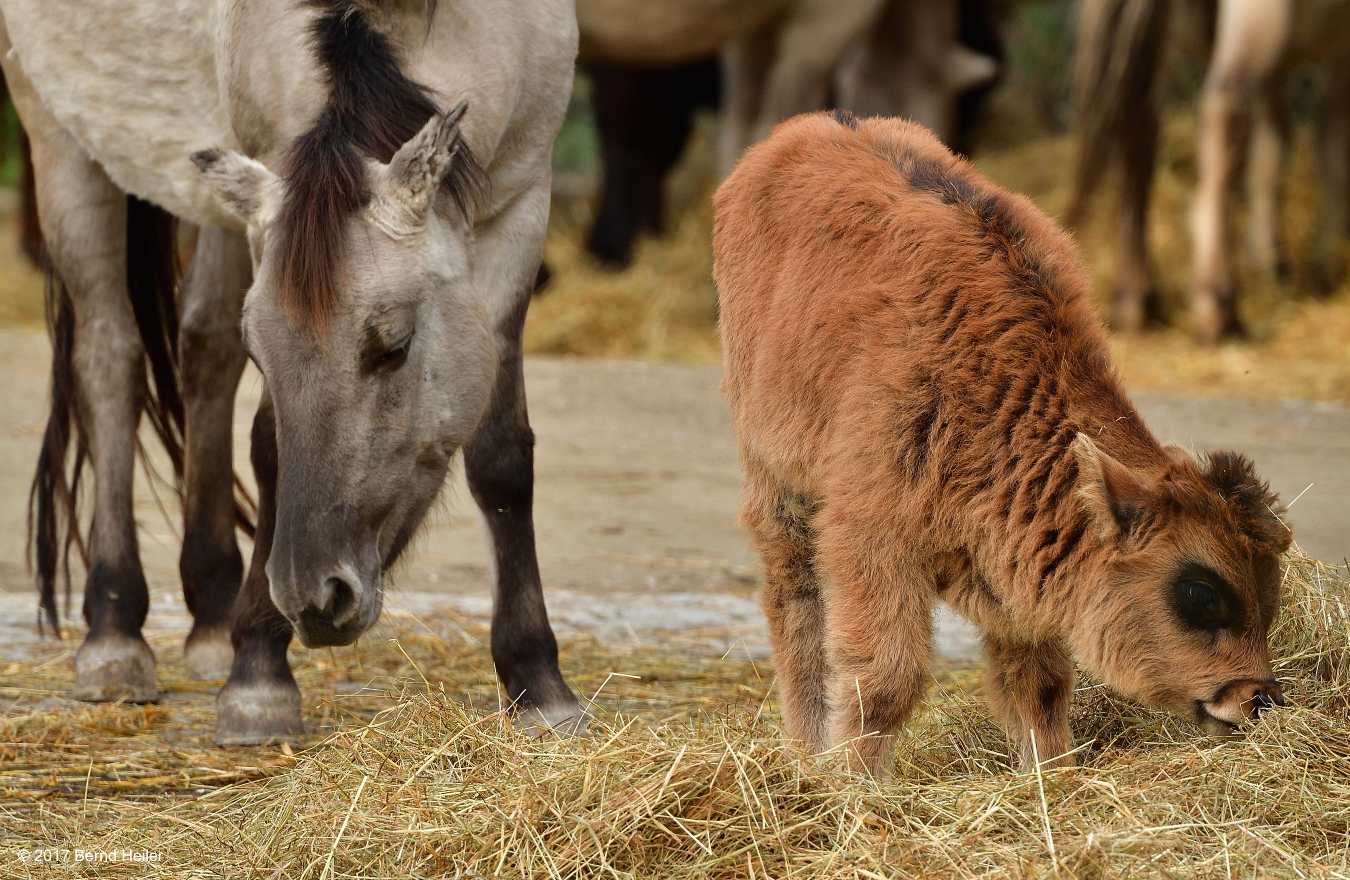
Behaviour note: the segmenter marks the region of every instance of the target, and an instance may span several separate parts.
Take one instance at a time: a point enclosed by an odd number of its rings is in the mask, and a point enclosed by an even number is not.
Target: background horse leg
[[[1275,76],[1256,89],[1252,97],[1253,107],[1246,165],[1246,189],[1249,213],[1246,240],[1248,256],[1253,270],[1270,278],[1283,273],[1285,267],[1279,243],[1279,214],[1282,162],[1285,134],[1281,118],[1280,96]]]
[[[547,188],[537,190],[479,231],[479,269],[491,274],[481,282],[486,289],[497,288],[489,306],[494,309],[498,362],[495,383],[486,412],[463,452],[468,483],[483,518],[494,580],[491,649],[496,671],[515,710],[526,724],[579,730],[585,723],[581,706],[564,681],[558,665],[556,641],[548,620],[537,559],[532,514],[534,436],[528,421],[523,371],[522,332],[529,296],[529,284],[540,258],[549,196]]]
[[[300,693],[285,656],[294,630],[272,602],[265,568],[272,546],[275,521],[277,465],[275,422],[270,394],[265,390],[252,428],[251,457],[258,489],[258,515],[254,549],[247,577],[235,600],[231,637],[234,655],[228,680],[217,696],[217,719],[215,742],[222,745],[248,745],[295,737],[303,733]]]
[[[822,109],[827,106],[834,71],[847,49],[878,20],[883,8],[883,0],[798,0],[782,21],[776,37],[772,63],[766,74],[762,96],[748,145],[765,139],[776,124],[795,114]]]
[[[221,680],[229,674],[234,653],[230,641],[230,618],[243,573],[243,563],[235,536],[236,518],[232,448],[233,400],[246,360],[240,334],[242,302],[253,272],[245,235],[216,228],[203,228],[199,234],[193,259],[180,289],[181,318],[179,344],[185,416],[185,479],[184,536],[180,565],[185,601],[195,620],[184,647],[184,662],[191,678]]]
[[[95,162],[47,114],[20,73],[7,64],[6,72],[14,99],[31,134],[39,213],[55,274],[49,286],[49,308],[73,317],[73,347],[70,353],[73,388],[54,387],[53,420],[73,402],[60,396],[73,395],[76,431],[83,437],[95,475],[94,509],[87,547],[88,568],[83,609],[89,631],[76,657],[76,699],[150,701],[157,698],[154,655],[140,633],[150,601],[138,553],[132,494],[137,429],[146,400],[145,353],[130,307],[126,275],[127,199]],[[38,480],[46,478],[41,470],[64,471],[64,444],[54,460],[43,457]]]
[[[1336,57],[1329,64],[1327,103],[1322,119],[1319,134],[1322,183],[1313,265],[1315,287],[1321,294],[1329,294],[1339,286],[1345,275],[1346,257],[1346,237],[1350,222],[1350,52]]]
[[[680,158],[691,131],[695,113],[700,106],[715,108],[717,100],[717,67],[714,58],[693,64],[664,68],[647,68],[602,64],[586,65],[593,84],[592,100],[602,147],[604,177],[598,209],[586,247],[603,261],[617,265],[629,264],[633,241],[639,230],[659,234],[664,228],[663,187],[665,176]]]
[[[1201,96],[1197,142],[1198,183],[1191,218],[1195,252],[1193,288],[1193,317],[1196,333],[1203,342],[1216,343],[1222,336],[1239,334],[1242,330],[1236,307],[1236,282],[1232,257],[1231,226],[1232,186],[1240,161],[1247,122],[1254,109],[1254,102],[1270,82],[1282,58],[1287,38],[1290,11],[1286,0],[1226,0],[1219,9],[1214,52]]]
[[[725,179],[735,167],[745,149],[753,143],[753,131],[762,101],[767,73],[773,61],[779,22],[774,20],[743,38],[725,47],[722,53],[722,95],[718,134],[718,179]]]
[[[1158,111],[1154,103],[1150,102],[1139,109],[1136,124],[1118,146],[1121,190],[1119,223],[1121,260],[1110,315],[1111,327],[1122,332],[1140,332],[1151,321],[1161,321],[1163,317],[1160,297],[1153,281],[1148,251],[1147,231],[1159,127]]]

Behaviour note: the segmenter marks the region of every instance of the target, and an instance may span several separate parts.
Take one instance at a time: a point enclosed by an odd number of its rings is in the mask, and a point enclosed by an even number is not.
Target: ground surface
[[[724,651],[739,640],[762,657],[766,640],[752,594],[758,579],[757,562],[734,523],[739,476],[735,446],[718,388],[719,367],[535,356],[527,361],[527,380],[537,444],[536,522],[540,562],[552,614],[562,629],[588,631],[606,638],[639,638],[664,630],[708,630],[709,644]],[[1144,417],[1161,439],[1196,450],[1235,448],[1251,453],[1261,472],[1287,501],[1298,498],[1290,517],[1299,546],[1315,557],[1336,561],[1350,554],[1350,410],[1336,403],[1288,401],[1266,402],[1178,396],[1149,392],[1135,395]],[[32,583],[24,562],[27,487],[39,443],[45,402],[46,341],[37,329],[5,328],[0,330],[0,368],[12,379],[6,406],[0,414],[0,599],[4,605],[0,655],[32,643]],[[474,506],[458,472],[431,522],[392,578],[390,608],[422,612],[447,607],[480,619],[490,611],[486,561]],[[170,630],[187,628],[176,577],[178,539],[142,480],[136,513],[142,526],[142,554],[154,600],[152,626]],[[258,377],[249,372],[243,382],[236,413],[237,461],[246,475],[246,426],[258,392]],[[976,648],[973,639],[953,622],[941,629],[942,646],[951,657],[969,657]]]

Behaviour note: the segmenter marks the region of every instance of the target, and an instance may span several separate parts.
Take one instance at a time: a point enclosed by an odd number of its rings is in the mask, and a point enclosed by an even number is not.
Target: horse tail
[[[78,412],[73,361],[75,317],[69,292],[50,259],[45,260],[47,323],[53,346],[51,408],[30,496],[29,518],[30,562],[36,570],[42,613],[59,637],[61,633],[56,598],[57,576],[64,576],[67,612],[70,596],[69,550],[75,546],[87,568],[88,558],[79,521],[79,482],[88,458],[88,438]],[[185,456],[185,413],[179,370],[177,288],[183,274],[178,254],[176,221],[171,213],[129,194],[126,218],[126,279],[130,305],[146,357],[145,415],[173,466],[172,489],[181,501]],[[252,501],[236,476],[236,522],[249,536],[253,535]],[[160,479],[138,438],[137,443],[142,462],[153,482]]]
[[[145,352],[150,381],[147,385],[146,414],[173,467],[173,490],[181,496],[185,457],[185,416],[178,351],[179,323],[176,293],[183,274],[179,253],[177,220],[163,209],[133,196],[128,196],[127,225],[127,282],[133,312]],[[250,537],[254,535],[253,514],[256,506],[237,474],[234,480],[236,526]],[[148,473],[155,473],[142,447],[142,461]]]
[[[80,478],[87,459],[87,436],[80,425],[76,401],[73,361],[75,319],[70,295],[48,255],[44,255],[45,315],[53,351],[50,410],[29,499],[28,528],[29,533],[28,562],[36,571],[40,600],[39,630],[45,616],[57,638],[61,637],[60,618],[57,607],[56,584],[60,572],[64,570],[67,614],[70,600],[69,551],[74,542],[84,562],[88,561],[78,523],[77,498]],[[73,464],[67,467],[74,442]]]
[[[1079,24],[1075,85],[1078,107],[1078,156],[1065,218],[1068,225],[1076,225],[1082,217],[1086,203],[1109,164],[1116,161],[1149,166],[1124,169],[1132,179],[1151,175],[1155,146],[1150,134],[1157,131],[1156,92],[1170,7],[1170,0],[1085,0]]]

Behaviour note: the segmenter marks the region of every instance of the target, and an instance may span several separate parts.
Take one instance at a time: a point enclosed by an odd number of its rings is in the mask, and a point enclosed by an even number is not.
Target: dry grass
[[[1176,326],[1137,337],[1112,340],[1117,362],[1130,387],[1183,393],[1264,398],[1298,398],[1350,401],[1350,286],[1324,301],[1312,297],[1308,263],[1318,192],[1311,129],[1297,129],[1287,166],[1282,228],[1290,272],[1281,283],[1243,273],[1243,312],[1253,332],[1252,340],[1211,349],[1196,346],[1185,331],[1190,258],[1187,214],[1195,182],[1193,118],[1181,113],[1167,120],[1160,154],[1150,237],[1160,289]],[[718,361],[714,291],[710,278],[711,215],[708,197],[712,189],[711,129],[705,126],[696,137],[689,158],[672,183],[671,235],[642,241],[634,266],[620,273],[601,269],[582,249],[583,230],[590,224],[585,200],[557,201],[545,253],[556,280],[532,308],[526,325],[529,351],[708,363]],[[1067,200],[1073,145],[1070,136],[1046,137],[980,152],[976,163],[998,183],[1027,195],[1056,217]],[[1104,309],[1115,270],[1116,236],[1111,198],[1101,197],[1078,235],[1079,245],[1094,274],[1096,301]]]
[[[176,876],[341,877],[711,877],[1088,876],[1348,876],[1350,866],[1350,584],[1317,562],[1297,557],[1289,565],[1284,613],[1273,636],[1278,675],[1289,681],[1292,707],[1270,715],[1239,741],[1223,744],[1084,682],[1072,713],[1084,766],[1041,774],[1013,774],[1005,744],[980,698],[973,673],[947,675],[899,748],[896,778],[882,783],[841,773],[830,758],[808,758],[781,738],[767,669],[742,659],[695,659],[674,643],[660,652],[599,646],[587,638],[567,642],[565,663],[583,694],[599,693],[588,737],[537,741],[521,736],[496,709],[485,649],[461,620],[438,623],[448,638],[404,631],[400,644],[417,667],[379,638],[325,666],[298,655],[305,692],[346,676],[399,681],[400,695],[332,696],[311,708],[325,713],[327,737],[293,757],[274,748],[224,752],[201,743],[202,729],[178,730],[171,709],[34,707],[6,714],[4,778],[10,780],[0,820],[0,843],[12,847],[139,848],[164,853],[163,870]],[[56,869],[79,876],[142,872],[144,865],[58,865]],[[141,765],[104,759],[138,750],[147,773],[129,797],[116,787]],[[219,769],[254,778],[186,799],[187,788],[220,785]],[[199,739],[193,746],[163,744],[187,732]],[[21,664],[20,677],[50,675]],[[41,770],[14,770],[18,760]]]

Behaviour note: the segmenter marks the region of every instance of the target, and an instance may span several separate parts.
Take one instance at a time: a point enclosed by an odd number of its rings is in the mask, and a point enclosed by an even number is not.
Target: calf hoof
[[[571,736],[583,734],[587,727],[587,716],[576,701],[560,701],[542,706],[528,705],[517,705],[517,721],[529,736],[539,738],[550,732]]]
[[[226,684],[217,695],[217,722],[214,740],[218,745],[257,745],[296,739],[303,735],[300,692],[294,684],[269,682],[252,684]]]
[[[76,680],[72,695],[74,699],[91,702],[110,702],[120,700],[135,703],[155,702],[159,697],[155,677],[155,660],[153,652],[143,638],[117,635],[85,641],[75,655]]]
[[[194,627],[186,639],[184,650],[184,663],[188,677],[195,680],[214,681],[222,681],[228,678],[233,664],[234,651],[228,630],[216,628],[198,629]]]

